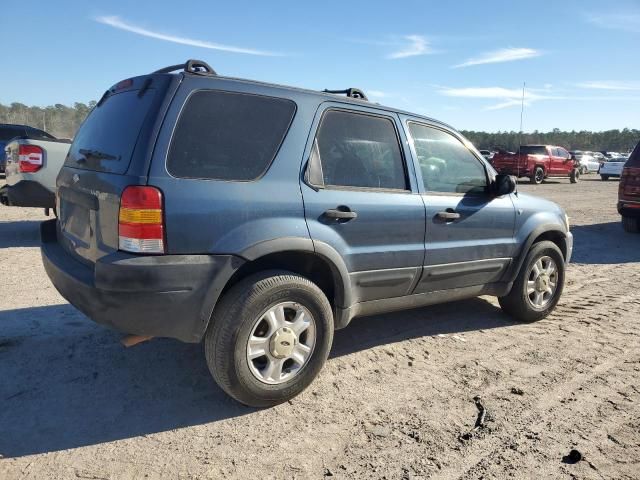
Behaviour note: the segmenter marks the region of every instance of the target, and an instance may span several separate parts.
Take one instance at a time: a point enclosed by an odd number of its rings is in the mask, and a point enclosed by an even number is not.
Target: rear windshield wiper
[[[85,157],[90,158],[101,160],[118,160],[120,156],[115,156],[98,150],[88,149],[78,149],[79,153]]]

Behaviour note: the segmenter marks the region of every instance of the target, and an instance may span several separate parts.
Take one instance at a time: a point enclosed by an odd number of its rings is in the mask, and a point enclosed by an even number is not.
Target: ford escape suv
[[[215,380],[231,396],[249,406],[270,406],[294,397],[313,381],[328,356],[334,333],[357,317],[484,295],[497,296],[504,311],[521,321],[534,321],[549,315],[560,298],[573,243],[566,214],[556,204],[515,192],[515,178],[497,174],[473,146],[452,128],[436,120],[370,103],[361,90],[318,92],[219,76],[204,62],[193,61],[122,81],[107,90],[78,131],[57,181],[57,219],[42,223],[42,258],[48,275],[62,296],[96,322],[133,334],[170,337],[187,342],[205,342],[206,361]]]

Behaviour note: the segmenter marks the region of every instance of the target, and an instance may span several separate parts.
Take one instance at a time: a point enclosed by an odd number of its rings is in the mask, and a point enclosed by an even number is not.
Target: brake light
[[[154,187],[144,186],[130,186],[125,188],[121,197],[119,215],[119,249],[135,253],[164,253],[164,235],[163,204],[161,191]]]
[[[44,150],[40,147],[35,145],[19,145],[18,157],[19,163],[19,168],[20,172],[31,173],[35,172],[41,169],[43,165]]]
[[[619,187],[619,196],[621,199],[625,197],[640,197],[640,168],[634,167],[624,167],[621,176]]]

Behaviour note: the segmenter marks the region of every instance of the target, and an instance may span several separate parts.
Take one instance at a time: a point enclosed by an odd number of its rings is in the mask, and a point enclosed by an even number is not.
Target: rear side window
[[[640,167],[640,143],[638,143],[635,148],[629,159],[626,163],[625,166],[630,167]]]
[[[329,110],[324,115],[316,139],[314,148],[319,156],[325,185],[338,186],[405,190],[407,186],[404,164],[394,123],[389,118],[335,110]]]
[[[156,90],[150,87],[141,97],[136,89],[107,96],[103,103],[93,109],[75,136],[65,164],[75,168],[120,174],[125,173],[128,167],[139,135],[144,121],[151,107]]]
[[[15,137],[20,136],[24,136],[26,132],[23,127],[6,126],[0,126],[0,141],[6,141],[10,140]]]
[[[170,147],[167,162],[167,169],[174,177],[243,181],[253,180],[261,176],[267,169],[273,160],[287,132],[296,110],[296,105],[292,100],[257,95],[209,90],[200,90],[191,95],[185,105],[178,121]]]
[[[524,155],[549,155],[545,146],[521,146],[519,150],[520,153]],[[552,153],[555,154],[555,149],[552,149]]]

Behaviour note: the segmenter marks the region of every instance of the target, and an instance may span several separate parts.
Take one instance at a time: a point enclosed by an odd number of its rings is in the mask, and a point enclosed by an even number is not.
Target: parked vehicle
[[[567,216],[557,204],[520,193],[514,196],[515,178],[497,174],[471,144],[456,131],[439,121],[371,103],[357,88],[325,93],[218,76],[205,62],[193,61],[122,81],[107,90],[78,131],[58,179],[59,219],[42,223],[42,256],[46,272],[60,293],[94,321],[137,335],[173,337],[190,343],[204,340],[207,363],[215,380],[230,395],[244,404],[263,407],[286,401],[306,388],[322,368],[331,347],[334,330],[347,326],[352,318],[482,295],[496,295],[504,311],[523,322],[544,319],[559,302],[573,243]]]
[[[545,178],[560,177],[568,177],[572,183],[576,183],[580,175],[579,164],[574,160],[569,152],[562,147],[545,145],[523,145],[515,154],[497,153],[491,163],[498,172],[502,174],[514,175],[518,177],[529,177],[532,184],[541,184]]]
[[[605,181],[612,177],[620,177],[622,173],[623,168],[628,158],[620,156],[621,157],[612,157],[602,164],[599,170],[600,175],[602,180]]]
[[[489,151],[491,150],[487,150],[481,149],[483,150],[478,150],[481,155],[487,160],[489,161],[493,158],[494,154],[494,152]]]
[[[624,166],[622,172],[620,180],[617,208],[622,218],[622,224],[625,231],[633,233],[640,233],[640,143],[638,143],[633,152]]]
[[[594,173],[599,171],[601,163],[595,159],[592,155],[583,154],[578,158],[580,159],[576,158],[579,164],[580,174]]]
[[[0,202],[9,206],[55,208],[56,178],[65,160],[70,144],[70,140],[60,140],[42,131],[43,135],[34,138],[27,136],[15,138],[8,143],[5,148],[6,162],[6,184],[0,190]]]
[[[0,124],[0,173],[4,173],[5,171],[6,160],[5,151],[6,144],[12,139],[17,137],[44,138],[42,139],[53,138],[49,134],[39,129],[24,125],[14,124]]]

